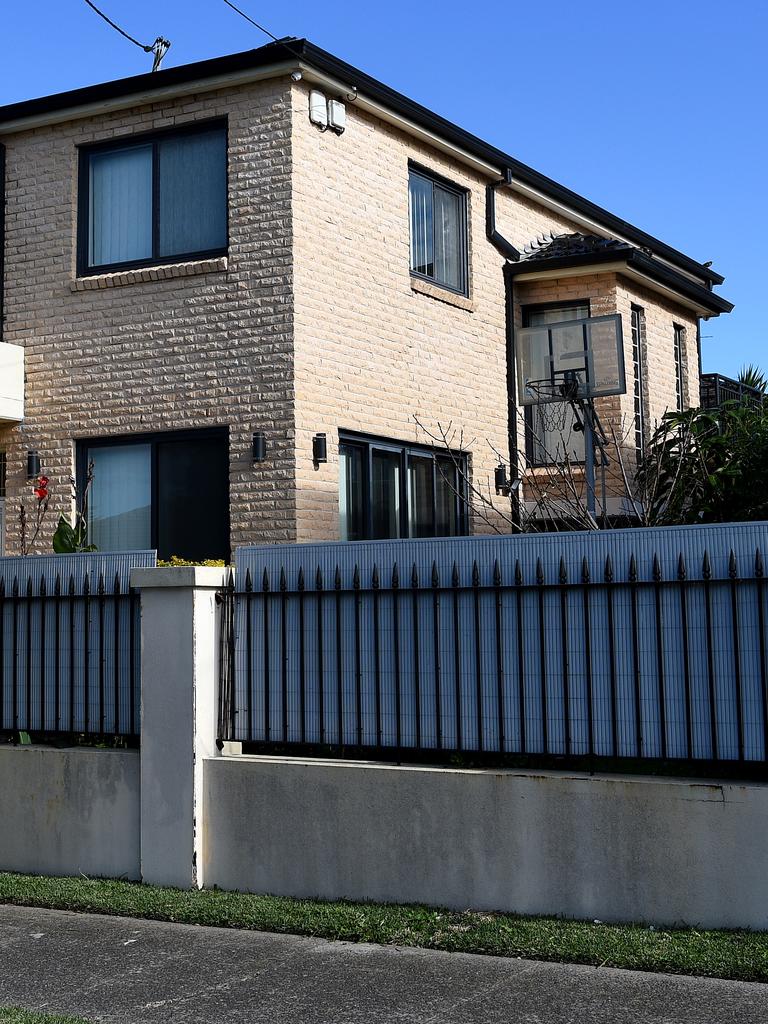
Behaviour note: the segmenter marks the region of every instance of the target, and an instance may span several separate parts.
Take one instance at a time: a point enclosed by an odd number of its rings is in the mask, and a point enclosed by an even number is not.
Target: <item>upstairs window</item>
[[[82,150],[80,178],[79,273],[87,273],[226,253],[227,243],[227,150],[225,125],[209,125],[116,144],[102,145]]]
[[[340,534],[342,540],[354,540],[463,535],[468,532],[467,511],[464,490],[467,468],[465,455],[424,447],[412,446],[351,436],[340,436],[339,452]]]
[[[409,173],[410,267],[412,275],[430,281],[464,295],[468,295],[468,271],[466,213],[466,192],[412,167]]]
[[[682,411],[684,407],[685,350],[685,342],[686,338],[684,326],[673,324],[674,334],[673,350],[675,365],[676,405],[677,411]]]
[[[567,461],[572,464],[585,463],[585,446],[583,430],[577,428],[577,418],[573,408],[568,401],[526,406],[526,451],[529,464],[536,467],[563,464]],[[532,327],[589,318],[590,314],[590,304],[585,300],[573,304],[559,303],[523,307],[523,327]]]

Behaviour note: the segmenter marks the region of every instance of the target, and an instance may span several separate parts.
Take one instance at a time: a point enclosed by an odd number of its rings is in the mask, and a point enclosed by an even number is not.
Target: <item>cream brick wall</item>
[[[449,425],[470,452],[474,483],[487,488],[499,453],[507,454],[505,300],[501,256],[485,237],[485,178],[348,103],[346,133],[320,132],[309,123],[307,86],[277,79],[7,136],[6,341],[25,346],[27,414],[23,427],[0,430],[0,446],[8,449],[9,549],[15,549],[18,500],[32,491],[25,479],[26,450],[37,447],[52,483],[54,509],[49,526],[68,508],[76,439],[224,425],[229,427],[232,544],[338,538],[338,431],[349,429],[409,442],[427,442],[416,417],[430,430]],[[229,118],[229,256],[161,271],[124,273],[78,282],[75,272],[77,145],[218,116]],[[674,402],[673,321],[687,326],[688,395],[697,395],[696,321],[651,294],[641,294],[613,274],[599,274],[516,286],[516,321],[521,303],[590,298],[593,313],[623,313],[630,394],[603,409],[618,422],[632,411],[630,303],[637,300],[647,311],[649,421]],[[409,272],[408,159],[412,159],[469,190],[470,297],[466,300],[411,280]],[[497,226],[519,249],[544,233],[578,231],[579,226],[507,190],[497,195]],[[311,437],[322,430],[329,436],[329,463],[313,468]],[[257,429],[267,434],[268,460],[254,467],[250,454],[251,433]],[[37,546],[48,549],[50,528]]]
[[[299,540],[338,539],[338,431],[348,429],[408,442],[429,442],[416,419],[432,432],[449,425],[470,453],[474,483],[487,489],[499,458],[493,448],[506,455],[508,448],[507,425],[504,260],[485,236],[485,178],[348,103],[345,134],[322,133],[307,120],[308,94],[303,85],[294,88],[293,105],[297,479],[297,530]],[[467,303],[438,288],[424,289],[409,274],[408,168],[410,159],[468,190],[470,297]],[[546,231],[577,231],[577,226],[508,194],[498,196],[498,226],[520,247]],[[329,462],[315,470],[311,458],[311,437],[320,430],[328,434]],[[489,528],[478,520],[477,530]]]
[[[9,548],[13,550],[19,496],[32,494],[25,480],[26,450],[38,448],[53,489],[52,529],[60,511],[68,509],[76,438],[227,425],[230,431],[231,465],[232,541],[290,541],[295,537],[294,489],[291,214],[291,112],[287,82],[273,81],[95,117],[7,137],[6,341],[25,346],[27,415],[22,429],[0,430],[0,444],[8,448],[8,492]],[[107,287],[79,291],[75,280],[77,145],[219,116],[229,118],[229,258],[185,267],[166,280],[151,280],[155,273],[121,275]],[[255,468],[250,457],[251,433],[265,429],[270,449],[268,462]],[[49,528],[38,546],[49,549]]]

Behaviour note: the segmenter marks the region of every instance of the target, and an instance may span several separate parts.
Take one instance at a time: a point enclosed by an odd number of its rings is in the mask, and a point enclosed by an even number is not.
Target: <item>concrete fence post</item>
[[[216,754],[219,659],[219,617],[215,598],[229,570],[207,567],[133,569],[130,582],[141,594],[141,871],[143,882],[186,888],[204,886],[202,853],[204,838],[203,759]]]

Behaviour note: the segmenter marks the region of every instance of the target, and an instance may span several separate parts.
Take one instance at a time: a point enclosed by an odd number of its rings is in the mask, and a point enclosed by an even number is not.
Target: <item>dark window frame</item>
[[[644,307],[633,303],[630,308],[630,318],[632,349],[633,371],[634,436],[635,440],[636,457],[639,465],[643,457],[645,448],[645,403],[644,398],[645,376],[644,342],[645,326],[645,312]]]
[[[225,441],[228,452],[230,443],[228,425],[196,429],[195,428],[173,431],[161,431],[80,438],[76,439],[75,464],[76,468],[77,500],[79,511],[83,511],[82,503],[88,467],[87,462],[87,450],[93,448],[106,448],[133,445],[150,445],[150,547],[156,550],[158,546],[159,530],[159,508],[157,500],[158,464],[158,443],[202,439],[216,439]],[[227,535],[231,538],[231,493],[227,501]]]
[[[467,494],[462,494],[469,471],[469,453],[453,449],[442,449],[427,445],[400,441],[350,430],[340,430],[338,439],[339,449],[343,445],[354,446],[364,451],[363,474],[365,536],[363,540],[373,540],[372,458],[375,450],[393,452],[400,455],[400,539],[410,539],[408,496],[408,479],[409,453],[418,458],[431,457],[433,461],[433,523],[437,517],[437,500],[436,475],[439,471],[437,459],[443,459],[453,464],[458,461],[456,494],[454,496],[457,533],[450,536],[469,536],[470,520]]]
[[[428,168],[413,161],[408,161],[408,191],[410,196],[410,181],[412,173],[431,183],[433,187],[433,195],[436,186],[459,197],[460,201],[459,246],[461,258],[461,287],[456,288],[431,276],[417,271],[410,267],[410,253],[409,257],[409,271],[412,278],[424,281],[453,294],[468,298],[470,294],[470,273],[468,224],[469,220],[469,189],[455,183]],[[411,240],[411,222],[409,209],[408,225],[409,239],[409,251]],[[434,251],[434,215],[433,217],[433,253]]]
[[[673,353],[675,364],[675,377],[677,412],[683,411],[685,398],[684,391],[685,369],[686,326],[673,322]]]
[[[229,249],[229,142],[228,119],[224,117],[191,122],[187,124],[149,132],[122,136],[78,146],[77,277],[90,277],[118,271],[144,268],[226,255]],[[159,245],[159,220],[158,216],[160,183],[159,178],[158,144],[166,139],[206,133],[216,129],[223,129],[225,144],[225,245],[217,248],[157,256]],[[133,260],[107,264],[90,265],[88,259],[90,216],[90,157],[94,154],[143,146],[152,145],[152,256]]]
[[[530,327],[530,315],[536,312],[570,308],[577,306],[586,306],[588,318],[592,315],[590,298],[573,299],[548,302],[521,304],[521,326],[525,328]],[[525,446],[526,461],[530,468],[546,468],[566,465],[562,462],[540,461],[535,459],[534,452],[535,451],[533,429],[533,406],[527,405],[524,410]],[[570,465],[582,467],[586,464],[585,460],[569,459]]]

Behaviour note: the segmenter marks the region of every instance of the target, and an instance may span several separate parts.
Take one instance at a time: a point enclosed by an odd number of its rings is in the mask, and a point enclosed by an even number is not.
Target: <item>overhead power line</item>
[[[275,42],[280,42],[281,40],[265,27],[258,23],[254,20],[242,10],[229,0],[223,0],[227,5],[252,25],[269,37]]]
[[[121,35],[145,52],[154,54],[154,59],[152,71],[157,71],[160,67],[161,62],[171,43],[160,35],[153,44],[143,44],[130,35],[114,22],[105,14],[90,0],[85,0],[86,4],[101,18]]]

